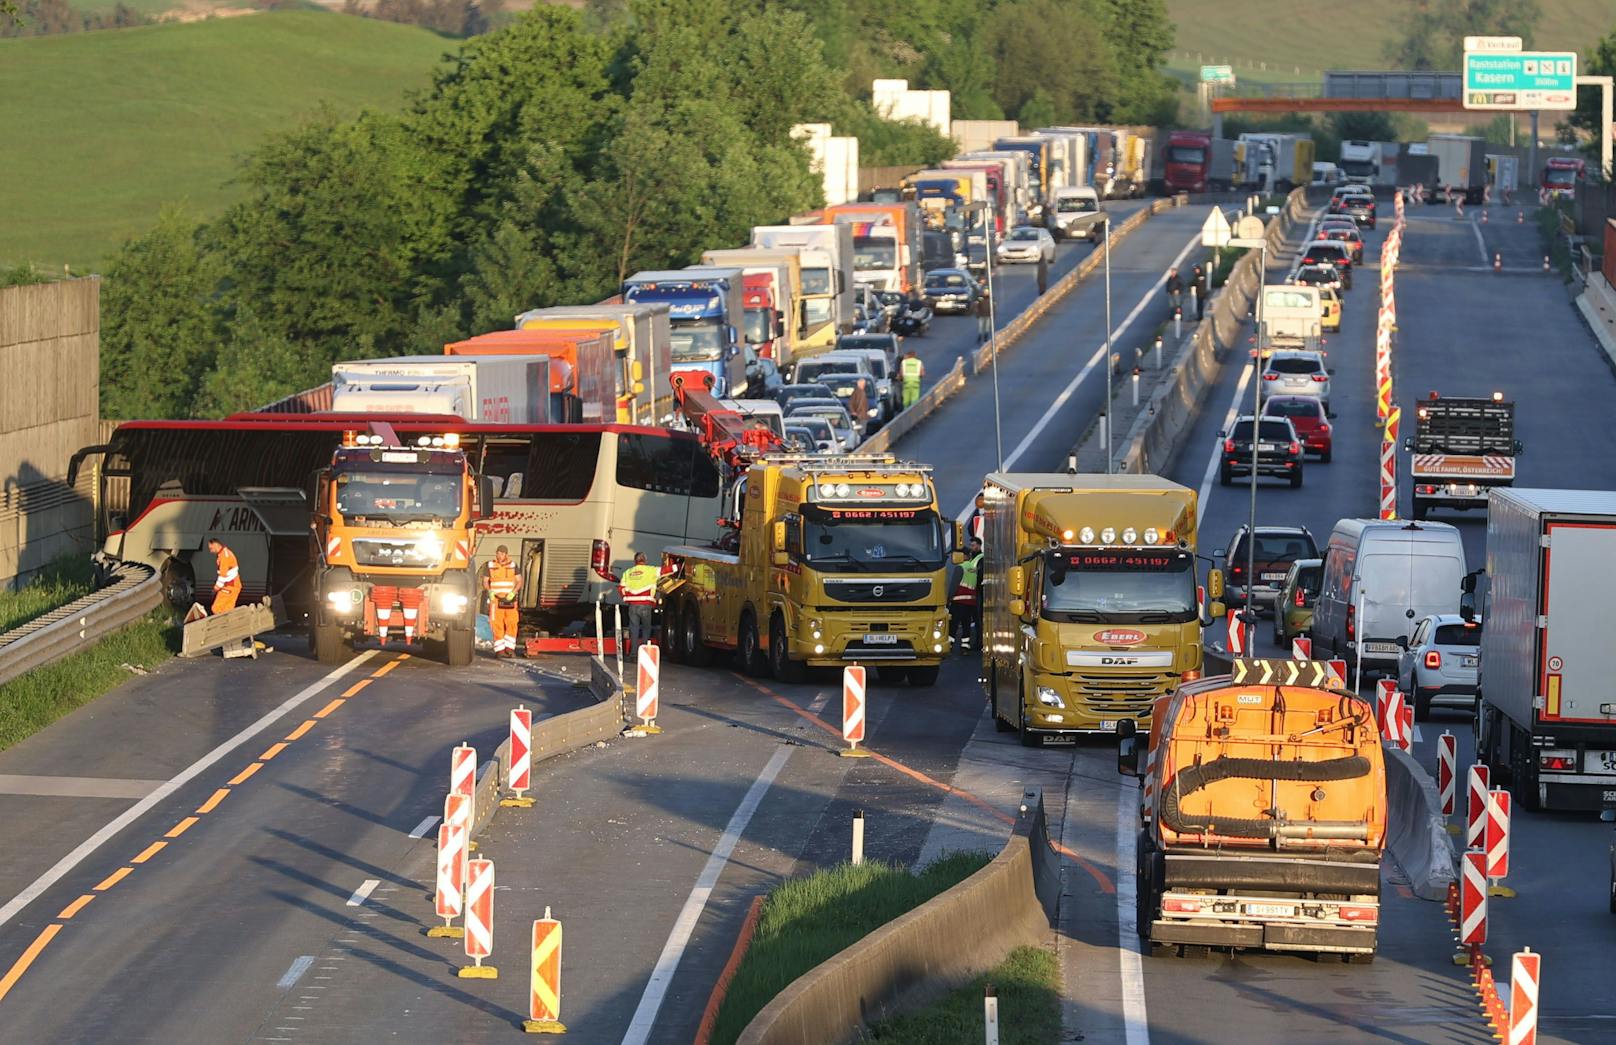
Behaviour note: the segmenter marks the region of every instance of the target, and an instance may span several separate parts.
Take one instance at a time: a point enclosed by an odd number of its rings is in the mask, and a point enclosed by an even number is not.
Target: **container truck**
[[[985,479],[984,550],[980,589],[984,678],[989,705],[1000,729],[1017,731],[1023,744],[1035,747],[1044,737],[1115,731],[1122,720],[1148,721],[1154,700],[1202,672],[1202,612],[1196,589],[1196,492],[1156,476],[995,473]],[[1211,570],[1206,588],[1214,600],[1222,596],[1222,571]],[[1221,617],[1222,606],[1213,602],[1212,616]]]
[[[993,143],[996,151],[1011,150],[1023,152],[1029,157],[1029,176],[1030,198],[1027,209],[1027,219],[1033,223],[1042,223],[1043,209],[1050,192],[1050,146],[1047,138],[1021,135],[999,138]]]
[[[1340,157],[1338,165],[1348,183],[1371,185],[1380,184],[1381,143],[1365,140],[1342,140],[1340,147]]]
[[[746,360],[740,333],[744,321],[743,274],[739,268],[704,267],[681,270],[639,272],[629,277],[620,289],[624,300],[632,303],[659,302],[669,305],[672,370],[701,370],[713,374],[721,393],[739,396],[747,385]]]
[[[852,331],[854,319],[853,233],[850,225],[811,225],[754,226],[751,235],[751,247],[767,249],[794,249],[799,252],[804,318],[803,351],[808,354],[831,350],[838,335]]]
[[[576,327],[539,325],[522,329],[497,331],[445,345],[444,355],[458,357],[486,357],[528,355],[549,356],[550,420],[557,423],[606,422],[616,420],[617,408],[614,330],[580,329]],[[559,320],[560,325],[578,321]]]
[[[961,153],[987,149],[998,139],[1006,137],[1014,137],[1020,134],[1019,124],[1013,120],[952,120],[950,128],[951,135]]]
[[[1204,954],[1207,947],[1329,954],[1357,963],[1372,961],[1377,950],[1382,862],[1387,836],[1387,774],[1373,708],[1334,678],[1325,663],[1293,660],[1235,660],[1232,674],[1185,682],[1170,695],[1157,698],[1148,731],[1127,719],[1119,733],[1119,772],[1144,777],[1135,862],[1138,936],[1152,954],[1183,947],[1184,953]]]
[[[852,223],[854,228],[855,278],[880,290],[906,292],[919,282],[920,233],[922,225],[919,207],[913,200],[893,204],[855,203],[826,208],[823,214],[826,223]]]
[[[1519,189],[1519,176],[1520,158],[1511,154],[1496,154],[1488,153],[1485,158],[1488,172],[1487,177],[1488,183],[1499,197],[1506,200]]]
[[[1153,140],[1133,131],[1118,130],[1117,134],[1121,142],[1118,152],[1120,160],[1114,173],[1110,187],[1110,195],[1114,198],[1138,198],[1145,195],[1151,179],[1151,167],[1153,155]],[[1304,184],[1311,179],[1312,154],[1309,148],[1305,166],[1308,176],[1298,183]]]
[[[1084,164],[1086,149],[1086,141],[1080,133],[1053,128],[1044,128],[1034,131],[1032,136],[1045,138],[1049,143],[1048,192],[1052,195],[1054,190],[1080,184],[1079,178]]]
[[[1430,198],[1435,202],[1443,202],[1452,197],[1462,197],[1466,203],[1478,204],[1482,202],[1486,183],[1486,143],[1483,138],[1463,135],[1433,134],[1428,137],[1428,154],[1437,159],[1437,192]]]
[[[1013,222],[1010,205],[1011,193],[1006,169],[1008,161],[997,159],[982,159],[956,158],[943,161],[940,169],[951,170],[980,171],[985,175],[987,186],[987,198],[993,210],[996,235],[1002,235]]]
[[[799,353],[805,326],[802,292],[802,271],[800,254],[794,249],[779,249],[730,248],[704,251],[701,258],[703,264],[741,268],[748,277],[767,272],[775,273],[772,292],[772,307],[782,315],[780,333],[767,344],[767,352],[760,349],[760,353],[774,360],[781,367],[788,366]],[[748,309],[754,308],[753,303],[747,302]]]
[[[514,318],[517,329],[533,326],[568,325],[582,329],[616,330],[617,421],[624,423],[654,424],[671,417],[672,395],[668,380],[671,361],[671,333],[670,310],[666,303],[612,303],[577,306],[555,306],[531,310]]]
[[[1234,185],[1235,141],[1213,137],[1210,133],[1195,131],[1170,131],[1162,153],[1162,179],[1168,193],[1187,192],[1196,193],[1229,191]]]
[[[987,183],[985,170],[925,169],[914,173],[903,179],[903,187],[918,204],[929,226],[940,227],[948,223],[950,216],[959,217],[972,202],[987,199]]]
[[[1244,156],[1243,184],[1266,187],[1268,191],[1286,193],[1297,187],[1311,184],[1315,154],[1314,143],[1310,137],[1289,134],[1248,132],[1241,134],[1238,140],[1246,144]]]
[[[466,421],[509,424],[549,423],[552,381],[549,355],[530,354],[477,358],[451,358],[421,355],[337,362],[332,365],[332,411],[339,413],[452,415]]]
[[[992,151],[979,151],[959,156],[954,160],[975,163],[999,162],[1004,168],[1007,191],[1005,222],[1007,227],[1023,223],[1033,201],[1030,167],[1031,159],[1027,152],[1015,150],[996,150]]]
[[[1504,782],[1529,809],[1602,810],[1616,809],[1616,647],[1610,640],[1611,592],[1616,589],[1616,492],[1517,488],[1493,490],[1489,495],[1485,575],[1466,576],[1460,615],[1482,621],[1478,671],[1477,759],[1489,766],[1494,786]]]

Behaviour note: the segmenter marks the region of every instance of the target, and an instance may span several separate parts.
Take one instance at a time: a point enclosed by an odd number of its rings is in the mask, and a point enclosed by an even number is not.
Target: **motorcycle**
[[[932,310],[924,306],[915,307],[906,304],[893,319],[891,325],[892,331],[902,336],[924,336],[932,317]]]

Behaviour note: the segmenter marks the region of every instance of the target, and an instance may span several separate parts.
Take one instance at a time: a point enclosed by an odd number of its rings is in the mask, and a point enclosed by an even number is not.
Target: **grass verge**
[[[77,708],[106,693],[133,677],[130,667],[149,670],[172,657],[179,650],[180,632],[166,610],[157,610],[120,631],[106,636],[89,648],[50,665],[31,671],[0,687],[0,750],[5,750]]]
[[[92,563],[87,555],[73,554],[56,560],[19,590],[0,589],[0,634],[90,593],[93,589]]]
[[[1536,219],[1539,228],[1541,245],[1544,253],[1549,257],[1553,266],[1566,281],[1572,279],[1574,262],[1566,236],[1563,231],[1561,219],[1563,208],[1570,205],[1556,200],[1552,205],[1537,208]]]
[[[989,984],[995,988],[999,1007],[999,1041],[1004,1045],[1044,1045],[1061,1040],[1061,1019],[1059,966],[1055,953],[1042,948],[1022,947],[1014,950],[1002,963],[964,987],[950,992],[929,1006],[879,1022],[871,1028],[871,1040],[898,1045],[931,1045],[943,1042],[973,1042],[981,1039],[984,1032],[984,991]]]
[[[949,854],[914,875],[896,865],[872,862],[857,866],[843,864],[783,883],[765,900],[751,945],[736,971],[714,1025],[713,1045],[735,1042],[747,1024],[773,998],[798,977],[881,926],[946,890],[986,865],[991,856],[984,853]]]

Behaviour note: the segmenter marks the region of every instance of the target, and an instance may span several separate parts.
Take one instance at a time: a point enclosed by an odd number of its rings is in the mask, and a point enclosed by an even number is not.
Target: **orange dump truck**
[[[1384,760],[1371,704],[1340,687],[1324,662],[1238,660],[1232,673],[1188,682],[1156,701],[1149,738],[1135,736],[1131,719],[1119,729],[1119,772],[1139,776],[1142,755],[1144,785],[1137,853],[1137,929],[1148,947],[1207,947],[1314,952],[1366,963],[1375,955],[1379,914],[1380,864],[1386,840],[1387,801]]]
[[[615,335],[611,330],[538,328],[495,331],[445,345],[445,355],[548,355],[551,359],[552,419],[558,423],[611,422],[617,418]]]

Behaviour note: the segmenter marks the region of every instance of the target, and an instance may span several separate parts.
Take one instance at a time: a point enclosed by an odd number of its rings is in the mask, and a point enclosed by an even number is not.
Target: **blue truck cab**
[[[734,397],[743,394],[747,385],[746,358],[739,334],[744,322],[744,277],[742,269],[694,265],[686,270],[642,271],[625,280],[621,292],[624,302],[648,303],[659,302],[669,305],[672,371],[701,370],[715,375],[714,395]]]

